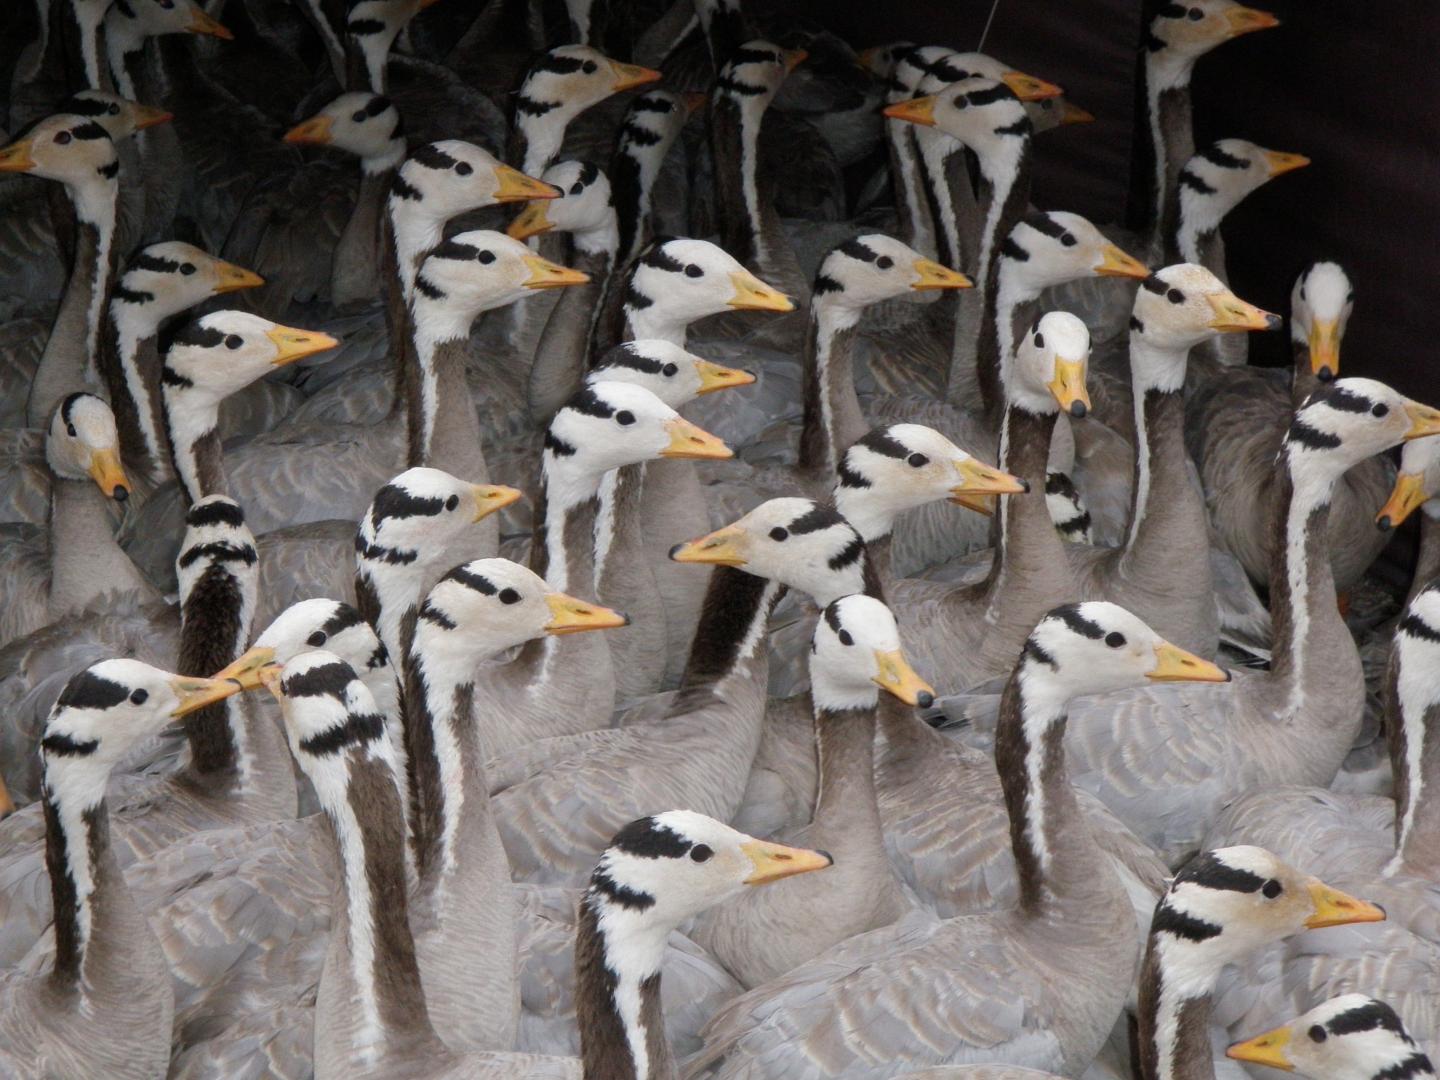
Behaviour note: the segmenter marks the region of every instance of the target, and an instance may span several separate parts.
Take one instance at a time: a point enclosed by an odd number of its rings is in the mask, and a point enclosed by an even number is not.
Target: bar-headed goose
[[[1422,1080],[1435,1076],[1435,1070],[1424,1050],[1408,1032],[1396,1011],[1383,1001],[1363,994],[1352,993],[1333,998],[1282,1026],[1228,1047],[1226,1056],[1239,1061],[1297,1073],[1316,1080],[1379,1080],[1383,1077],[1412,1077]]]
[[[895,1076],[917,1066],[989,1061],[1079,1075],[1097,1053],[1124,1005],[1138,955],[1135,922],[1123,885],[1103,856],[1078,810],[1065,763],[1066,714],[1073,698],[1135,685],[1151,678],[1224,678],[1219,669],[1164,642],[1140,620],[1113,604],[1095,602],[1056,608],[1035,625],[1006,686],[996,753],[1021,885],[1018,904],[1010,909],[939,920],[923,915],[855,937],[728,1004],[706,1028],[706,1048],[691,1064],[691,1075],[754,1076],[761,1061],[767,1074],[794,1077]]]
[[[41,743],[47,840],[46,853],[55,918],[53,965],[41,974],[28,975],[12,967],[0,994],[0,1033],[5,1071],[17,1076],[100,1075],[148,1080],[165,1073],[169,1058],[173,998],[169,972],[153,932],[133,901],[111,847],[105,795],[109,775],[131,749],[170,722],[238,691],[234,683],[181,677],[133,660],[115,659],[93,665],[71,678],[51,713]]]
[[[1376,522],[1379,529],[1386,532],[1396,528],[1417,508],[1422,511],[1420,527],[1420,545],[1407,599],[1412,601],[1418,592],[1440,574],[1440,518],[1440,464],[1440,440],[1424,439],[1407,443],[1402,450],[1399,472],[1390,496],[1377,515]]]
[[[617,139],[615,151],[608,170],[614,191],[619,239],[617,266],[627,266],[658,230],[655,226],[654,189],[668,153],[700,99],[698,95],[684,96],[660,87],[637,96],[631,104]]]

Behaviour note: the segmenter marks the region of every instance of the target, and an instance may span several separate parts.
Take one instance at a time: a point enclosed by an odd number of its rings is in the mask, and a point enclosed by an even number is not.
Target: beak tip
[[[917,707],[924,709],[930,708],[934,703],[934,695],[927,691],[920,691],[917,695]]]
[[[1335,374],[1329,365],[1323,365],[1316,374],[1318,379],[1323,383],[1328,383],[1334,380]]]
[[[123,503],[128,500],[129,492],[127,488],[123,485],[117,485],[112,494],[115,501]]]
[[[1381,514],[1377,520],[1377,528],[1382,532],[1388,532],[1392,530],[1393,526],[1391,518],[1388,514]]]
[[[670,548],[668,552],[668,558],[674,561],[678,561],[678,557],[682,552],[686,545],[683,543],[677,543]]]
[[[1030,493],[1032,486],[1028,480],[1020,479],[1019,482],[1021,495]]]
[[[1281,329],[1283,325],[1283,320],[1278,314],[1268,313],[1265,316],[1265,330],[1270,331],[1275,331]]]
[[[1084,418],[1088,411],[1086,403],[1079,400],[1072,402],[1069,408],[1069,412],[1072,417],[1079,419]]]

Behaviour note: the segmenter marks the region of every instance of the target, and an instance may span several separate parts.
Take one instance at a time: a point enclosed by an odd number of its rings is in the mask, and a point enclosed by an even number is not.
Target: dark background
[[[1289,293],[1298,271],[1316,258],[1335,258],[1348,268],[1358,295],[1342,354],[1343,373],[1378,378],[1417,399],[1440,404],[1440,306],[1431,299],[1440,282],[1440,63],[1434,51],[1440,8],[1420,0],[1374,6],[1331,0],[1253,0],[1282,19],[1282,26],[1227,42],[1199,61],[1192,83],[1197,147],[1222,137],[1243,137],[1266,147],[1306,154],[1314,164],[1262,187],[1230,215],[1223,226],[1232,286],[1244,299],[1288,316]],[[1020,69],[1063,85],[1070,99],[1094,113],[1098,122],[1052,131],[1037,140],[1033,201],[1042,208],[1075,210],[1100,224],[1125,221],[1130,187],[1131,142],[1137,136],[1135,78],[1142,24],[1141,0],[999,0],[984,51]],[[813,19],[859,47],[901,40],[977,49],[991,0],[876,4],[871,0],[767,0],[768,5]],[[1289,363],[1288,334],[1254,335],[1251,358],[1260,364]]]

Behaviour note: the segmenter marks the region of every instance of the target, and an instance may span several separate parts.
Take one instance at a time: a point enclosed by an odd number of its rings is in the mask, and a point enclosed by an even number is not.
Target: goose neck
[[[510,155],[519,170],[527,176],[539,176],[560,156],[567,127],[577,111],[572,105],[562,102],[534,103],[522,94],[517,102],[514,147]]]
[[[978,202],[984,214],[977,255],[977,286],[985,289],[990,278],[996,273],[1002,237],[1006,237],[1023,215],[1029,200],[1031,157],[1029,135],[1023,135],[1002,139],[997,145],[979,156],[981,179]]]
[[[803,422],[801,433],[799,461],[801,470],[826,478],[835,476],[844,450],[867,431],[854,383],[852,353],[860,312],[851,305],[825,299],[822,293],[813,303],[804,356]]]
[[[596,526],[601,513],[601,492],[603,476],[572,466],[562,458],[547,452],[542,469],[542,512],[537,516],[531,567],[556,590],[574,595],[590,596],[595,594],[595,562]]]
[[[1196,522],[1182,518],[1179,509],[1199,501],[1189,478],[1184,440],[1184,405],[1183,392],[1187,355],[1184,349],[1163,348],[1146,341],[1138,331],[1131,335],[1131,350],[1136,466],[1126,545],[1127,555],[1147,543],[1182,543],[1185,537],[1163,529],[1167,523],[1192,530]]]
[[[1155,230],[1151,240],[1151,253],[1156,254],[1173,244],[1179,212],[1177,187],[1180,172],[1195,152],[1190,90],[1190,75],[1194,61],[1163,48],[1147,56],[1147,116],[1154,159],[1153,211]]]
[[[781,584],[749,574],[739,568],[720,566],[712,570],[681,686],[687,688],[716,684],[762,660],[761,650],[771,612],[786,588]]]
[[[990,597],[999,596],[1007,580],[1046,573],[1052,568],[1068,565],[1062,544],[1050,518],[1045,496],[1046,472],[1050,447],[1057,418],[1055,411],[1036,412],[1012,402],[1007,408],[1001,424],[999,457],[1001,469],[1028,482],[1030,493],[999,498],[997,507],[998,527],[997,554],[987,578],[986,588]]]
[[[877,700],[876,693],[865,694],[844,706],[820,684],[812,688],[818,757],[818,788],[814,822],[843,826],[843,833],[862,828],[877,840],[881,832],[879,809],[873,777]]]
[[[1312,369],[1310,348],[1307,342],[1292,342],[1292,365],[1291,400],[1292,410],[1298,410],[1313,393],[1323,385]]]
[[[594,884],[582,902],[576,941],[576,1003],[581,1042],[582,1070],[586,1080],[674,1080],[676,1073],[673,1055],[665,1036],[660,998],[661,963],[670,926],[654,925],[644,917],[648,906],[621,887],[610,883],[618,898],[599,895]],[[642,893],[643,901],[654,901]]]
[[[183,675],[207,677],[234,661],[246,649],[257,598],[257,576],[253,569],[257,554],[248,544],[221,557],[238,561],[237,572],[217,559],[192,580],[185,562],[192,553],[183,553],[178,566],[182,596],[180,641],[176,672]],[[190,773],[203,780],[207,794],[228,786],[233,794],[249,791],[257,779],[256,747],[252,745],[246,723],[249,700],[237,695],[201,709],[186,721],[185,731],[190,753]]]
[[[163,421],[163,403],[161,399],[158,329],[145,309],[149,304],[129,302],[117,296],[112,302],[103,326],[100,353],[110,387],[124,461],[138,463],[151,482],[158,485],[171,476],[169,442]]]
[[[658,339],[684,347],[688,336],[689,318],[667,311],[663,300],[641,295],[647,303],[643,306],[635,303],[636,287],[632,281],[627,290],[624,314],[627,334],[621,340],[635,340]]]
[[[1215,1080],[1209,1033],[1211,1025],[1212,994],[1223,965],[1207,954],[1204,941],[1191,941],[1167,929],[1152,929],[1140,979],[1138,1028],[1139,1062],[1142,1080]],[[1169,913],[1175,923],[1192,933],[1205,933],[1214,927],[1204,922],[1196,923],[1183,913],[1170,912],[1167,899],[1162,899],[1156,918]]]
[[[746,107],[726,93],[712,98],[711,135],[717,167],[716,183],[721,245],[743,264],[752,265],[764,258],[762,249],[765,220],[759,192],[759,156],[758,139],[763,113]]]
[[[402,670],[407,651],[408,631],[407,622],[413,621],[427,577],[432,568],[420,560],[418,550],[379,543],[369,532],[368,521],[364,521],[356,538],[356,585],[357,607],[380,639],[392,663]]]
[[[221,441],[218,432],[219,400],[166,366],[162,371],[162,394],[169,431],[173,466],[188,501],[193,504],[208,495],[224,491],[226,485]]]
[[[103,864],[110,858],[107,812],[103,800],[87,801],[79,787],[84,781],[91,791],[103,792],[109,769],[72,762],[65,779],[66,787],[58,791],[51,787],[49,768],[42,796],[47,838],[46,859],[53,901],[56,953],[52,978],[58,983],[77,986],[83,982],[91,944],[102,930],[96,923],[103,917],[106,886],[110,884]]]
[[[52,475],[49,541],[50,563],[50,616],[56,618],[82,610],[97,598],[108,593],[144,588],[143,578],[115,539],[107,498],[91,482],[66,479]]]
[[[1440,703],[1431,656],[1435,641],[1424,636],[1435,632],[1415,615],[1407,615],[1401,622],[1395,641],[1387,700],[1386,733],[1394,775],[1396,811],[1396,853],[1384,872],[1388,875],[1402,872],[1433,878],[1440,869],[1440,788]]]
[[[394,249],[396,268],[407,302],[411,299],[420,263],[425,253],[438,246],[443,238],[444,225],[449,216],[431,200],[424,199],[407,184],[403,188],[409,195],[393,192],[387,201],[387,214],[390,224],[390,234]],[[396,187],[404,176],[396,175]]]
[[[108,67],[119,94],[130,100],[143,100],[136,98],[136,68],[143,66],[143,52],[146,38],[136,19],[126,17],[117,9],[112,9],[104,19],[103,26]]]
[[[985,415],[995,417],[1004,407],[1004,383],[1017,341],[1040,314],[1038,300],[1041,291],[1028,281],[1021,263],[1002,252],[995,263],[995,273],[986,281],[984,293],[985,303],[977,349],[977,374]]]

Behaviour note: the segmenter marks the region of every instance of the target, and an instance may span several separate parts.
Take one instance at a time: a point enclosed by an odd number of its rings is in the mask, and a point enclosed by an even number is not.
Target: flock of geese
[[[1339,377],[1354,288],[1336,262],[1314,262],[1294,283],[1289,372],[1248,365],[1246,335],[1285,324],[1229,290],[1220,224],[1242,198],[1308,160],[1234,138],[1195,148],[1189,77],[1206,52],[1278,20],[1228,0],[1160,4],[1141,46],[1143,151],[1153,156],[1151,224],[1141,235],[1030,204],[1032,140],[1091,117],[1053,84],[985,54],[903,41],[860,51],[820,28],[729,0],[218,0],[37,0],[0,122],[0,511],[0,1076],[68,1080],[169,1077],[1044,1080],[1265,1080],[1286,1069],[1320,1080],[1428,1080],[1440,1034],[1440,578],[1440,412],[1369,379]],[[1366,568],[1417,508],[1422,539],[1409,596],[1377,598]]]

